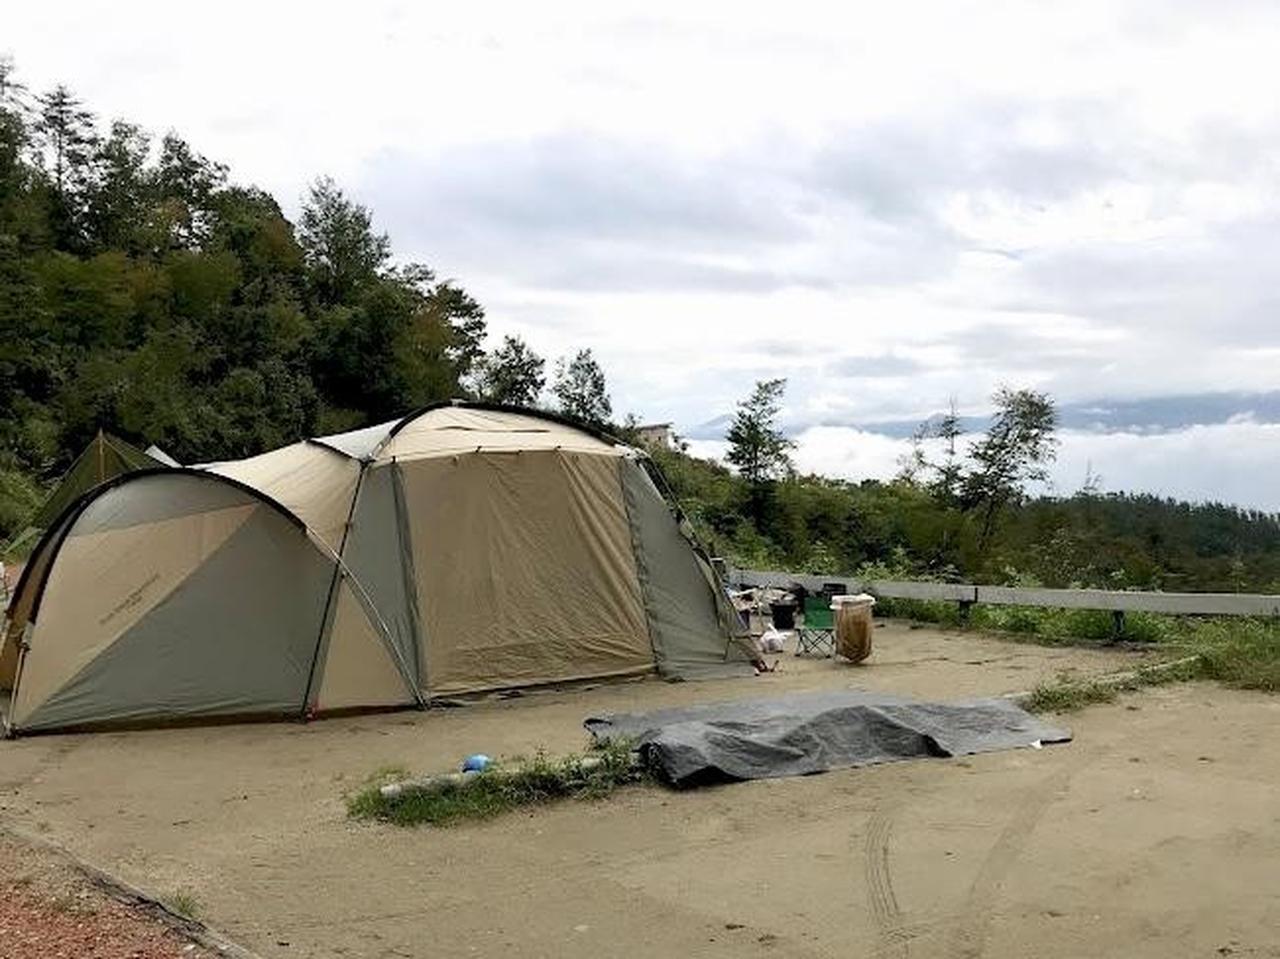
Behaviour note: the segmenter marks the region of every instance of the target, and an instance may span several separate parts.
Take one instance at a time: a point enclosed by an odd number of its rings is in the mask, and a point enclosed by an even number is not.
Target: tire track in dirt
[[[1045,777],[1024,791],[1009,821],[1001,831],[970,885],[964,904],[957,914],[957,927],[947,955],[953,959],[976,959],[983,955],[992,923],[995,903],[1009,872],[1020,857],[1040,820],[1077,773],[1098,759],[1098,755],[1083,754],[1062,769]]]
[[[863,869],[869,907],[876,930],[877,944],[875,955],[903,959],[909,955],[909,942],[904,936],[902,913],[893,884],[890,860],[890,847],[893,823],[892,814],[876,807],[869,818],[863,850]]]

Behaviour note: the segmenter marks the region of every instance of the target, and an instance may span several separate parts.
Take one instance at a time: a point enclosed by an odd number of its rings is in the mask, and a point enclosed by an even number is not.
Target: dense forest
[[[231,180],[228,169],[171,132],[157,139],[125,121],[101,122],[64,87],[41,93],[23,88],[8,63],[0,62],[0,541],[21,529],[66,466],[100,427],[141,444],[155,443],[185,463],[240,457],[316,435],[381,421],[433,400],[466,395],[525,405],[544,403],[599,426],[614,420],[603,371],[587,348],[552,369],[523,342],[508,335],[493,347],[483,308],[459,283],[397,258],[367,211],[327,178],[313,182],[293,223],[273,196]],[[673,450],[654,451],[677,494],[710,547],[744,565],[814,571],[1137,588],[1280,591],[1280,518],[1249,510],[1089,490],[1068,498],[1028,498],[1022,491],[1052,448],[1053,415],[1048,398],[1009,392],[1013,446],[1000,447],[994,431],[973,449],[991,462],[912,464],[893,482],[849,482],[799,475],[789,468],[788,441],[770,427],[784,384],[773,380],[746,399],[730,435],[732,469]]]

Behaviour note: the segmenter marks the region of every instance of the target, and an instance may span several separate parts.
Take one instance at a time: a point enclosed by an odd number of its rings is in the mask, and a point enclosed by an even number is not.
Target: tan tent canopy
[[[711,567],[655,484],[644,454],[549,414],[478,404],[434,405],[392,423],[296,444],[246,460],[195,469],[155,470],[120,478],[71,506],[43,539],[19,585],[0,655],[0,689],[10,689],[6,728],[20,732],[119,722],[153,722],[194,717],[301,714],[425,704],[435,697],[654,671],[675,679],[749,671],[748,656]]]

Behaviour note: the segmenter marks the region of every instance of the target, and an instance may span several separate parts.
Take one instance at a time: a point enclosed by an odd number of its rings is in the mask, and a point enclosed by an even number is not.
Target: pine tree
[[[789,472],[792,467],[790,452],[796,445],[775,425],[786,386],[785,378],[757,382],[751,395],[739,403],[726,437],[730,445],[726,458],[729,463],[737,468],[741,476],[751,485],[761,485]]]
[[[38,110],[36,129],[50,183],[50,225],[55,243],[62,249],[79,250],[84,246],[83,222],[88,195],[95,179],[95,159],[98,141],[94,117],[65,86],[60,85],[37,98]]]

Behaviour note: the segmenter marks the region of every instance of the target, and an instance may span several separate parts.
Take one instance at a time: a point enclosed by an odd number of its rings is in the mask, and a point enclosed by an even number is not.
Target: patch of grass
[[[194,920],[198,918],[200,911],[200,906],[195,894],[187,890],[177,890],[164,903],[167,908],[174,913],[185,918]]]
[[[898,618],[950,627],[963,625],[958,604],[950,602],[923,600],[883,598],[878,600],[873,612],[876,617]]]
[[[1203,675],[1233,687],[1280,693],[1280,623],[1274,620],[1239,620],[1232,622],[1213,620],[1201,622],[1190,644],[1200,657]]]
[[[1118,694],[1117,687],[1094,681],[1083,683],[1060,682],[1054,683],[1043,683],[1037,686],[1021,704],[1028,712],[1039,713],[1049,712],[1058,713],[1075,711],[1090,705],[1113,702]]]
[[[1062,680],[1037,687],[1029,698],[1030,708],[1042,711],[1063,711],[1112,700],[1117,692],[1160,683],[1200,678],[1217,680],[1231,687],[1280,693],[1280,618],[1204,617],[1127,612],[1121,636],[1114,636],[1114,620],[1110,611],[986,605],[972,606],[968,620],[961,619],[957,603],[885,599],[876,606],[876,615],[906,618],[938,625],[1002,633],[1018,641],[1049,645],[1093,645],[1118,639],[1165,649],[1174,657],[1196,656],[1194,668],[1140,670],[1124,682],[1082,683]]]
[[[1188,635],[1189,623],[1187,619],[1165,615],[1132,611],[1126,613],[1123,632],[1120,638],[1128,641],[1147,643],[1162,643],[1175,642]]]
[[[1116,676],[1082,681],[1060,678],[1057,682],[1039,684],[1020,704],[1030,712],[1066,712],[1078,710],[1090,705],[1113,702],[1121,692],[1130,692],[1148,687],[1203,678],[1207,676],[1204,660],[1198,655],[1193,655],[1142,668]]]
[[[1021,634],[1034,634],[1042,631],[1045,619],[1040,610],[1028,607],[981,607],[975,612],[983,627]]]
[[[496,764],[462,782],[445,782],[430,790],[409,792],[393,799],[383,796],[379,787],[388,781],[371,782],[348,800],[348,812],[352,818],[381,821],[407,826],[425,823],[443,826],[466,820],[485,819],[519,807],[566,799],[596,799],[607,795],[619,787],[646,779],[648,774],[634,763],[630,743],[612,743],[586,756],[574,755],[557,760],[540,753],[531,760]]]
[[[950,602],[883,599],[876,605],[875,615],[909,619],[948,628],[959,628],[1012,634],[1024,640],[1044,644],[1100,644],[1118,640],[1137,643],[1164,643],[1185,640],[1191,633],[1188,618],[1140,612],[1126,613],[1122,632],[1117,636],[1111,611],[982,604],[972,606],[967,619],[961,616],[958,604]]]

